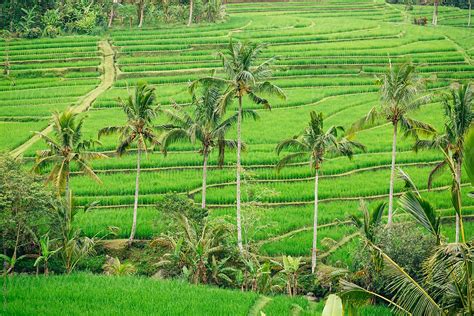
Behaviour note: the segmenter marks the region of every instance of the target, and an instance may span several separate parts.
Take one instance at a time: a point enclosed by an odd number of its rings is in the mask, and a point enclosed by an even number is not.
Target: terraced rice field
[[[261,117],[256,121],[243,121],[243,137],[249,148],[242,158],[245,170],[243,199],[246,203],[243,213],[247,239],[259,247],[262,254],[273,256],[284,254],[306,256],[310,254],[313,192],[310,167],[302,162],[276,173],[273,165],[279,160],[273,149],[279,141],[296,134],[306,126],[310,110],[324,112],[327,126],[335,124],[347,127],[378,103],[379,95],[375,76],[383,71],[389,62],[413,61],[435,96],[457,79],[470,80],[474,78],[474,30],[462,26],[466,12],[451,8],[441,8],[438,28],[416,26],[409,23],[412,16],[425,15],[429,17],[428,8],[417,8],[406,14],[403,6],[388,5],[381,1],[335,1],[228,4],[227,9],[230,16],[225,23],[190,27],[163,27],[139,31],[113,30],[108,39],[114,50],[115,67],[104,67],[104,54],[99,48],[99,38],[82,37],[29,41],[13,41],[8,44],[14,81],[0,80],[0,150],[14,150],[32,135],[30,131],[46,128],[51,110],[80,104],[81,98],[100,84],[101,72],[112,72],[116,75],[112,87],[99,95],[85,114],[85,137],[96,137],[99,129],[107,125],[122,124],[125,119],[116,101],[117,97],[124,97],[130,87],[143,80],[156,86],[157,100],[163,108],[175,103],[187,106],[192,101],[187,89],[190,81],[219,70],[220,65],[214,53],[227,45],[229,38],[268,43],[263,57],[279,56],[273,82],[285,89],[287,101],[272,100],[273,110],[266,111],[244,99],[244,107],[255,109]],[[325,164],[320,185],[321,210],[320,219],[322,225],[319,249],[327,262],[345,261],[348,247],[353,247],[354,228],[347,225],[348,214],[359,214],[358,202],[362,198],[374,201],[387,199],[391,142],[391,126],[383,124],[358,132],[357,139],[368,147],[367,153],[359,153],[352,159],[330,158]],[[118,137],[104,137],[96,150],[110,153],[110,158],[92,162],[104,184],[99,185],[78,173],[72,179],[71,187],[81,205],[99,199],[100,207],[80,216],[78,223],[89,236],[104,231],[109,226],[120,227],[118,238],[128,237],[132,216],[135,158],[133,153],[118,158],[112,154]],[[156,152],[143,159],[137,236],[144,239],[160,233],[164,227],[154,206],[167,192],[179,192],[200,201],[201,159],[196,147],[188,142],[173,145],[167,158]],[[421,190],[447,217],[454,214],[446,187],[451,183],[447,176],[439,177],[431,192],[426,192],[426,180],[433,163],[442,159],[436,151],[413,153],[413,139],[399,139],[397,160],[415,180]],[[216,168],[217,156],[211,156],[207,195],[212,216],[233,219],[235,198],[235,155],[229,152],[223,169]],[[432,102],[413,115],[442,129],[442,110],[438,97]],[[36,142],[24,150],[23,154],[28,160],[43,144]],[[466,198],[464,214],[474,215],[474,201]],[[472,222],[466,222],[466,231],[471,239],[474,231]],[[452,239],[454,233],[449,224],[445,233]],[[402,192],[403,184],[396,183],[396,193]],[[156,124],[165,122],[165,117],[158,117]],[[5,56],[6,46],[2,45],[0,52]]]

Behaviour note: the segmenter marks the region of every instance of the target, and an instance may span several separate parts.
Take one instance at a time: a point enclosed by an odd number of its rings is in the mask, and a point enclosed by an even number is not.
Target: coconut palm
[[[193,115],[190,115],[179,106],[175,106],[174,110],[163,110],[170,118],[171,124],[162,126],[168,130],[163,136],[161,141],[163,150],[165,154],[168,147],[174,142],[184,139],[189,139],[193,144],[198,140],[201,144],[201,148],[200,152],[203,157],[202,190],[202,208],[206,208],[206,193],[207,171],[209,155],[213,149],[217,148],[219,153],[218,162],[219,166],[223,166],[224,160],[225,149],[233,149],[237,147],[237,141],[224,138],[230,128],[236,124],[237,120],[237,113],[226,119],[218,109],[219,103],[222,97],[218,88],[214,86],[205,88],[201,96],[197,97],[193,96],[193,103],[195,107]],[[251,110],[247,110],[242,113],[255,119],[257,119],[257,113]]]
[[[53,135],[52,137],[40,132],[35,133],[45,141],[49,149],[43,150],[37,152],[36,161],[33,170],[38,171],[45,166],[52,165],[52,169],[49,174],[46,182],[53,182],[57,189],[59,195],[64,192],[67,199],[70,194],[70,182],[71,164],[75,164],[85,174],[100,183],[100,180],[89,165],[88,161],[93,159],[106,158],[104,154],[89,151],[97,142],[93,140],[82,140],[82,132],[83,122],[85,117],[79,118],[77,114],[70,108],[61,113],[55,112],[52,117],[53,129]]]
[[[190,0],[189,9],[189,13],[187,26],[191,26],[193,18],[193,14],[194,0]]]
[[[468,27],[471,26],[472,14],[472,0],[468,0],[468,21],[467,25]]]
[[[398,66],[394,66],[390,63],[388,70],[379,79],[381,87],[381,102],[380,106],[372,108],[366,116],[354,124],[352,128],[353,131],[357,130],[369,123],[374,124],[376,119],[382,119],[392,124],[393,128],[392,153],[391,172],[389,190],[388,225],[391,226],[393,219],[393,201],[396,157],[396,149],[398,129],[400,128],[405,132],[405,136],[411,135],[426,134],[433,133],[434,129],[430,125],[408,117],[409,112],[417,109],[423,104],[429,101],[429,96],[422,94],[424,83],[416,74],[414,65],[408,62]]]
[[[194,91],[200,84],[213,84],[226,86],[226,89],[221,99],[219,106],[219,111],[225,112],[232,100],[238,99],[237,122],[237,141],[236,182],[236,201],[237,241],[240,251],[243,253],[241,215],[241,153],[242,147],[241,126],[243,111],[243,97],[248,96],[251,101],[256,104],[261,105],[265,108],[270,108],[270,104],[268,100],[262,97],[261,94],[273,95],[285,99],[285,95],[281,89],[267,80],[272,75],[271,66],[276,59],[275,57],[266,60],[256,65],[259,56],[266,45],[253,43],[245,44],[238,42],[236,43],[231,40],[227,51],[218,53],[222,61],[225,78],[221,78],[213,76],[199,79],[193,82],[190,87],[190,91]]]
[[[289,154],[280,160],[276,167],[279,170],[291,162],[309,156],[311,168],[315,170],[314,185],[314,215],[313,234],[312,257],[312,273],[315,273],[316,263],[316,251],[318,223],[318,189],[319,173],[326,154],[329,153],[346,156],[351,159],[355,149],[365,150],[365,147],[361,144],[344,137],[340,137],[340,134],[344,132],[343,126],[331,126],[325,132],[324,130],[322,113],[317,114],[314,110],[310,114],[310,119],[309,126],[299,135],[289,139],[284,140],[277,145],[276,150],[279,155],[284,149],[297,150]]]
[[[434,0],[434,6],[432,22],[433,25],[436,26],[438,22],[438,14],[439,0]]]
[[[133,242],[136,231],[137,221],[138,202],[139,192],[140,164],[142,152],[147,152],[149,145],[153,146],[159,144],[157,137],[154,132],[152,124],[153,120],[156,116],[156,110],[153,106],[155,99],[155,92],[154,88],[150,87],[145,83],[139,83],[136,87],[134,93],[129,95],[126,100],[119,99],[119,103],[128,118],[125,126],[111,126],[101,129],[98,134],[99,138],[104,135],[108,135],[118,133],[120,134],[120,140],[116,150],[118,155],[123,155],[132,144],[136,143],[137,150],[137,161],[134,202],[133,217],[131,232],[129,239],[129,245]]]
[[[444,168],[450,166],[450,160],[451,158],[454,170],[451,174],[453,178],[453,187],[452,191],[460,190],[462,169],[464,154],[464,145],[466,137],[474,119],[474,113],[472,109],[472,105],[474,100],[474,90],[471,85],[461,85],[451,89],[450,93],[443,101],[445,121],[443,133],[436,133],[432,139],[428,140],[419,140],[416,142],[415,149],[429,148],[427,149],[440,148],[446,158],[435,166],[431,172],[428,179],[428,188],[431,188],[433,180]],[[456,218],[456,242],[459,242],[460,222],[460,217],[457,211]],[[457,209],[459,204],[459,213],[461,206],[461,200],[453,199],[455,209]]]

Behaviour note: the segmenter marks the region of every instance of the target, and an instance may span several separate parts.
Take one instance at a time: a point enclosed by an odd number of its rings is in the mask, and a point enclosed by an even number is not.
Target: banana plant
[[[48,234],[46,234],[40,237],[40,249],[41,253],[39,257],[35,260],[34,266],[36,267],[42,262],[44,262],[44,274],[46,277],[49,273],[48,263],[49,259],[53,256],[59,251],[60,251],[62,247],[60,247],[54,250],[51,250],[51,245],[56,241],[55,239],[51,240],[50,239]]]
[[[287,291],[289,296],[296,296],[298,291],[298,284],[299,272],[300,268],[303,264],[302,257],[294,258],[290,256],[282,256],[282,269],[279,274],[283,274],[283,279],[285,280],[286,284]]]
[[[11,273],[13,274],[16,263],[21,260],[28,256],[27,255],[23,255],[18,257],[17,258],[15,254],[11,257],[8,256],[3,254],[0,254],[0,259],[4,260],[5,263],[6,261],[6,268],[4,271],[4,275],[7,275]]]

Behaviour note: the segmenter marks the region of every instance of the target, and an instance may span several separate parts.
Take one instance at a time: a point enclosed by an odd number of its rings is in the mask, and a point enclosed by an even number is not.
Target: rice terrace
[[[6,0],[0,3],[0,208],[2,279],[2,315],[393,315],[474,315],[474,22],[471,17],[472,0],[319,0],[308,1],[134,0]]]

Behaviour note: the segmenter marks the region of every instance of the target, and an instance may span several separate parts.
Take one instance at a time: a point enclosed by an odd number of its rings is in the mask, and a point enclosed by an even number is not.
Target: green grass
[[[205,286],[196,286],[183,282],[134,277],[117,277],[97,276],[86,274],[75,274],[67,276],[34,277],[28,276],[17,276],[7,280],[8,293],[6,315],[33,315],[37,314],[52,315],[63,315],[65,310],[70,315],[83,315],[87,314],[102,315],[120,314],[135,315],[246,315],[258,298],[258,294],[251,292],[234,291]],[[310,307],[308,301],[301,297],[292,298],[284,296],[276,296],[269,306],[272,315],[288,315],[293,307],[298,304],[304,315],[320,315],[321,307]]]

